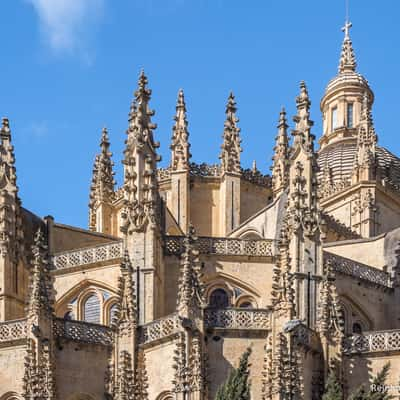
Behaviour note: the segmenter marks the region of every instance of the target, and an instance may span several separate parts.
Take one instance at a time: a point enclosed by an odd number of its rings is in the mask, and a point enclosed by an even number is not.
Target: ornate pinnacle
[[[177,307],[182,316],[190,317],[190,315],[195,309],[199,309],[204,303],[204,286],[202,282],[202,277],[201,268],[199,265],[198,255],[199,253],[196,247],[197,239],[194,228],[190,223],[186,236],[183,241],[184,252],[182,253],[180,276],[178,286],[178,296]]]
[[[125,250],[123,261],[121,262],[120,267],[121,274],[119,292],[120,290],[120,310],[118,320],[117,322],[120,323],[124,322],[133,324],[133,326],[137,326],[137,311],[136,302],[135,287],[134,283],[132,279],[133,275],[133,268],[130,259],[129,254],[127,250]]]
[[[350,22],[346,21],[345,26],[341,29],[345,34],[343,42],[342,47],[339,65],[339,72],[340,74],[348,72],[355,72],[357,64],[349,33],[349,29],[353,26]]]
[[[293,135],[295,138],[294,146],[300,143],[302,144],[304,143],[309,151],[313,151],[314,147],[313,143],[315,136],[311,134],[311,128],[314,123],[310,118],[310,109],[311,103],[306,85],[304,81],[301,81],[300,86],[300,93],[296,99],[297,115],[294,116],[293,119],[296,124],[295,130],[293,131]]]
[[[0,131],[1,135],[2,138],[6,137],[10,138],[11,134],[10,128],[9,126],[9,122],[8,118],[4,117],[2,119],[2,126]]]
[[[46,311],[51,312],[53,308],[53,303],[52,288],[49,263],[48,258],[48,249],[45,238],[40,228],[35,235],[34,244],[32,247],[33,259],[33,266],[31,274],[31,280],[30,295],[28,307],[28,312],[29,316],[35,316],[42,311]]]
[[[223,143],[221,147],[221,152],[220,156],[223,172],[236,173],[241,173],[240,158],[241,149],[240,128],[236,125],[239,120],[236,116],[237,107],[236,106],[235,98],[232,92],[231,92],[228,98],[226,109],[226,119],[224,124]]]
[[[107,128],[103,128],[100,144],[101,152],[96,156],[94,164],[90,196],[90,207],[93,207],[96,202],[110,202],[114,195],[114,184],[115,186],[112,158],[111,160],[112,154],[109,150],[110,145]]]
[[[189,151],[190,145],[188,141],[189,133],[187,129],[188,123],[186,117],[186,107],[184,97],[184,93],[182,89],[181,89],[178,94],[176,109],[176,114],[174,118],[175,123],[173,129],[172,142],[170,148],[172,151],[171,162],[171,166],[172,170],[187,170],[189,167],[189,162],[191,155]]]
[[[288,183],[289,165],[288,158],[289,160],[289,141],[287,133],[287,128],[288,128],[285,109],[282,107],[280,114],[278,127],[278,133],[276,137],[276,144],[274,148],[274,154],[272,158],[273,162],[272,169],[272,180],[273,190],[275,195],[279,193],[284,190]]]

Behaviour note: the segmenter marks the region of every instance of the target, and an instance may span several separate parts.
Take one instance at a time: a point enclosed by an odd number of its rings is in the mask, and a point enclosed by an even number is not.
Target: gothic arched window
[[[229,307],[230,303],[228,294],[227,293],[224,289],[219,288],[212,291],[212,292],[210,296],[210,306],[214,308],[225,308]]]
[[[118,308],[117,303],[115,303],[110,307],[109,312],[109,324],[111,325],[114,319]]]
[[[97,295],[95,294],[91,294],[86,300],[84,304],[84,319],[86,322],[95,323],[100,323],[100,301]]]

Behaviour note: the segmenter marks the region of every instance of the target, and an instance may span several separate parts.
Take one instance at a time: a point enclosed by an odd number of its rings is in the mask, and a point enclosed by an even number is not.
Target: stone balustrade
[[[27,319],[18,319],[20,320],[15,320],[3,322],[0,323],[0,343],[10,342],[19,340],[27,338]]]
[[[274,256],[274,241],[269,239],[251,240],[228,238],[204,237],[199,237],[197,243],[200,254],[239,256]],[[164,248],[167,255],[180,255],[183,251],[183,236],[166,236]]]
[[[377,352],[400,351],[400,330],[389,330],[385,331],[376,331],[366,332],[362,334],[358,335],[354,335],[349,337],[345,339],[344,346],[344,352],[348,354],[361,353],[373,353]]]
[[[107,244],[65,252],[55,254],[53,258],[53,263],[56,270],[72,267],[117,259],[121,258],[123,250],[122,247],[122,242],[113,242]]]
[[[106,326],[89,323],[83,321],[69,320],[59,318],[55,318],[53,327],[55,336],[60,338],[92,344],[97,344],[107,346],[112,345],[113,335],[113,330]]]
[[[237,308],[217,309],[209,308],[205,310],[204,320],[206,328],[236,329],[251,330],[269,330],[271,326],[270,321],[271,314],[270,310],[260,309],[247,309]]]
[[[387,272],[354,261],[328,252],[324,252],[324,263],[330,263],[334,271],[341,274],[351,276],[374,285],[383,286],[388,288],[392,287],[390,276]]]
[[[165,338],[170,336],[176,333],[180,330],[181,324],[178,315],[175,313],[164,317],[141,326],[140,343],[145,344]]]

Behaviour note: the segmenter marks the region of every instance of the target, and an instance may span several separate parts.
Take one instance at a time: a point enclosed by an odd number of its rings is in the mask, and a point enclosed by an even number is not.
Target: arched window
[[[361,324],[360,324],[356,322],[356,323],[353,324],[352,331],[355,334],[362,334],[362,329]]]
[[[214,308],[226,308],[230,306],[229,297],[226,291],[220,288],[218,288],[213,291],[210,296],[210,306]]]
[[[117,303],[115,303],[110,307],[109,312],[109,322],[110,326],[112,324],[118,310],[118,308]]]
[[[91,294],[86,300],[84,304],[84,319],[86,322],[95,323],[100,323],[100,302],[98,296],[94,294]]]

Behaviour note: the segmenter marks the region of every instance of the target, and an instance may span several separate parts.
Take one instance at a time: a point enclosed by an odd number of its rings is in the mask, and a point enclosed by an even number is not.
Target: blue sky
[[[93,161],[103,125],[109,129],[119,185],[122,177],[121,159],[130,103],[140,69],[145,68],[153,92],[152,107],[157,111],[154,120],[158,125],[156,136],[161,142],[162,165],[169,163],[169,144],[177,91],[182,87],[185,92],[194,161],[217,162],[223,126],[225,102],[231,89],[236,95],[243,142],[242,165],[249,168],[254,158],[262,172],[269,171],[278,115],[281,106],[285,105],[291,118],[294,113],[299,81],[303,79],[307,82],[312,102],[312,117],[315,121],[314,133],[319,137],[321,125],[319,102],[328,80],[336,74],[343,34],[340,29],[345,20],[345,0],[247,0],[2,0],[0,6],[1,79],[0,114],[9,117],[13,135],[20,195],[24,206],[41,216],[52,214],[58,222],[86,227],[88,195]],[[375,93],[374,118],[380,144],[399,155],[400,64],[399,41],[400,2],[396,1],[350,0],[350,18],[353,23],[352,37],[360,72],[367,77]]]

